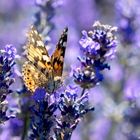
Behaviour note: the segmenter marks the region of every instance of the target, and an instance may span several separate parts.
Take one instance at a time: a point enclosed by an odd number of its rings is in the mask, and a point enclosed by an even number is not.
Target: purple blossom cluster
[[[55,1],[57,0],[36,0],[35,3],[38,8],[39,8],[37,12],[36,12],[34,16],[35,22],[34,20],[34,25],[38,31],[38,32],[42,34],[42,36],[44,36],[46,44],[47,43],[49,43],[50,39],[50,37],[48,35],[55,27],[54,23],[50,20],[55,16],[55,11],[56,13],[55,9],[60,6],[62,5],[63,1],[61,0]]]
[[[12,93],[12,89],[11,91],[10,87],[14,82],[14,71],[13,66],[15,65],[15,61],[14,61],[16,53],[16,49],[11,45],[7,45],[4,50],[0,50],[0,95],[1,93],[0,100],[0,121],[1,123],[9,119],[10,117],[11,116],[7,116],[6,113],[8,109],[8,103],[6,99],[7,96],[11,93]]]
[[[119,30],[122,36],[122,41],[126,43],[131,44],[135,43],[136,46],[139,46],[139,35],[138,37],[139,32],[140,20],[139,22],[140,12],[139,8],[140,4],[138,0],[128,1],[130,0],[118,0],[120,1],[116,2],[116,8],[118,12],[117,13],[119,21]]]
[[[112,27],[108,25],[102,25],[99,21],[95,22],[93,26],[93,30],[86,32],[88,31],[83,31],[82,33],[82,37],[79,42],[81,46],[81,50],[83,51],[84,57],[78,57],[81,63],[81,67],[79,67],[75,70],[74,71],[73,75],[75,79],[73,80],[83,88],[89,88],[93,87],[101,81],[103,80],[103,74],[100,72],[103,71],[105,69],[110,69],[110,67],[107,63],[106,61],[112,58],[113,58],[114,55],[116,50],[117,42],[116,38],[114,33],[118,30],[117,29],[116,27]]]

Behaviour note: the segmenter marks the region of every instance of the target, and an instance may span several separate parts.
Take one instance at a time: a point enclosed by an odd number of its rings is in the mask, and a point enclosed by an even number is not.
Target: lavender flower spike
[[[56,137],[60,137],[60,140],[70,140],[72,133],[75,129],[77,126],[82,117],[89,112],[94,110],[94,107],[90,107],[88,103],[88,93],[86,92],[80,97],[78,97],[78,92],[77,87],[73,87],[69,86],[61,95],[59,105],[59,109],[61,113],[61,117],[57,120],[57,127],[55,132],[56,136]]]
[[[7,105],[7,101],[5,100],[8,94],[10,94],[12,92],[9,88],[12,83],[14,82],[13,73],[13,67],[15,63],[14,60],[16,52],[16,49],[11,45],[7,45],[4,50],[0,50],[0,119],[1,117],[0,122],[2,122],[8,119],[7,115],[6,117]]]
[[[54,125],[55,120],[54,113],[57,108],[56,103],[54,102],[50,102],[50,95],[46,94],[46,93],[45,89],[39,88],[37,88],[33,96],[33,103],[31,107],[30,108],[31,113],[30,126],[28,133],[28,138],[31,140],[37,139],[44,140],[48,140],[50,138],[51,134],[52,128]]]
[[[104,25],[97,21],[97,22],[94,23],[93,28],[91,31],[83,31],[82,33],[82,37],[79,42],[81,46],[81,50],[83,51],[84,55],[84,57],[78,57],[81,63],[81,67],[80,67],[73,71],[74,81],[78,84],[83,88],[89,88],[93,87],[101,81],[103,80],[103,76],[101,72],[102,71],[105,69],[110,69],[110,67],[106,61],[113,58],[116,51],[117,42],[116,38],[115,33],[117,30],[117,28],[109,25]]]
[[[38,10],[35,14],[35,18],[34,25],[40,34],[41,32],[42,34],[45,38],[45,40],[47,43],[51,40],[50,39],[48,35],[54,28],[55,26],[53,22],[50,20],[55,16],[55,12],[57,11],[55,11],[57,7],[61,6],[63,4],[63,0],[35,0],[35,3],[38,8]]]

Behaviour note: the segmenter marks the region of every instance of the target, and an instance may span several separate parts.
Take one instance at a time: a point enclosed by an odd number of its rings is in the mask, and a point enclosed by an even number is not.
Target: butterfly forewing
[[[52,56],[51,57],[51,61],[54,73],[54,76],[62,76],[63,68],[64,59],[66,46],[67,40],[67,36],[68,28],[65,28],[62,34],[61,35],[61,36],[58,42],[55,50]]]
[[[48,53],[47,49],[46,49],[41,37],[35,28],[32,26],[28,33],[28,42],[26,46],[27,50],[26,49],[27,54],[26,54],[29,61],[33,63],[35,66],[39,68],[43,71],[43,70],[46,71],[46,69],[52,69],[51,65],[51,61],[49,56]]]

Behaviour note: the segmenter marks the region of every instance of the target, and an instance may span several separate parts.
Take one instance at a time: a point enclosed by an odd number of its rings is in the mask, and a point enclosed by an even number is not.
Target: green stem
[[[56,137],[57,140],[71,140],[71,136],[72,134],[71,133],[67,133],[63,134],[64,133],[59,133]]]
[[[82,97],[85,92],[86,88],[83,88],[81,95]]]
[[[27,111],[27,113],[24,117],[24,122],[23,131],[22,135],[21,140],[25,140],[27,135],[28,128],[29,120],[29,113]]]

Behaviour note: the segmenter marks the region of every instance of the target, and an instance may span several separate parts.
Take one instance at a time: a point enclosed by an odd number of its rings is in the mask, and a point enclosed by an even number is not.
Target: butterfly
[[[60,38],[56,46],[56,48],[54,52],[51,57],[49,55],[45,45],[43,42],[41,35],[38,33],[34,26],[31,26],[31,27],[28,33],[27,42],[25,51],[27,59],[28,59],[23,65],[22,70],[22,74],[23,80],[25,84],[29,91],[33,92],[38,88],[42,87],[50,94],[52,93],[62,85],[62,76],[64,60],[65,52],[67,41],[67,36],[68,28],[65,28],[62,33]]]

